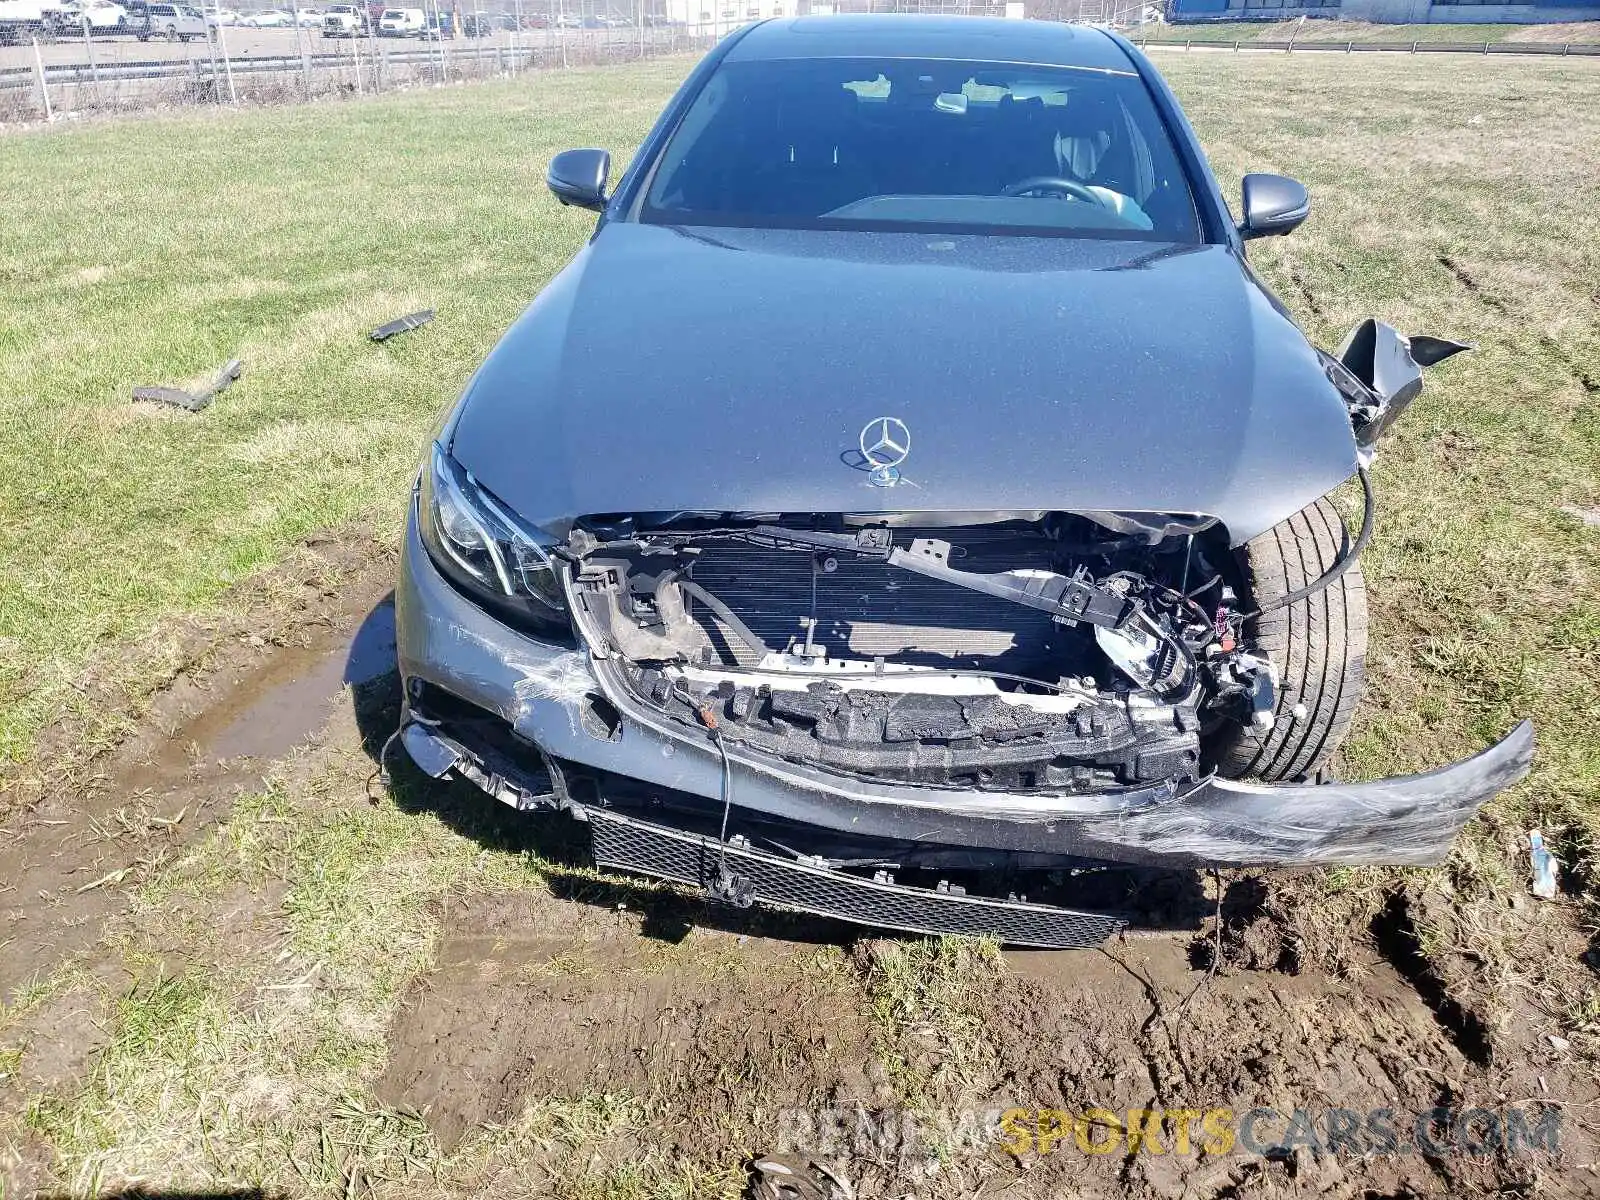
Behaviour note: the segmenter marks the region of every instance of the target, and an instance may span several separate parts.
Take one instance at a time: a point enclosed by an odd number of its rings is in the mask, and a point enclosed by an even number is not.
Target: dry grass
[[[233,584],[283,557],[299,538],[361,518],[393,532],[426,430],[504,328],[586,236],[585,218],[553,205],[542,185],[547,159],[571,141],[609,143],[623,161],[687,66],[679,59],[620,70],[587,70],[346,104],[221,113],[211,110],[0,138],[0,288],[0,441],[14,467],[0,484],[0,774],[28,757],[38,732],[68,710],[90,721],[105,697],[84,693],[84,678],[97,670],[121,674],[130,697],[164,676],[174,618],[211,609]],[[132,387],[205,378],[237,356],[245,376],[199,416],[131,404]],[[425,305],[441,314],[428,328],[377,347],[364,337],[373,326]]]
[[[1314,198],[1313,218],[1296,235],[1253,250],[1253,258],[1318,343],[1331,346],[1359,319],[1377,313],[1403,330],[1437,333],[1478,344],[1476,352],[1431,374],[1424,396],[1385,442],[1375,474],[1380,500],[1378,535],[1364,562],[1374,619],[1369,695],[1343,759],[1360,777],[1423,770],[1471,752],[1527,716],[1538,724],[1539,748],[1534,774],[1471,826],[1442,872],[1361,871],[1311,876],[1294,911],[1313,956],[1336,964],[1394,886],[1404,885],[1444,972],[1467,977],[1492,1017],[1548,992],[1550,966],[1520,956],[1544,909],[1511,909],[1527,887],[1526,829],[1552,831],[1568,860],[1583,859],[1600,831],[1600,743],[1592,733],[1600,702],[1600,535],[1564,509],[1593,507],[1600,497],[1600,176],[1600,108],[1572,101],[1600,90],[1600,64],[1429,62],[1426,67],[1261,58],[1215,67],[1210,60],[1165,57],[1159,63],[1179,91],[1224,181],[1251,169],[1279,170],[1306,180]],[[1588,965],[1566,961],[1560,991],[1582,994],[1594,979]],[[1582,867],[1582,885],[1566,906],[1594,904]],[[1489,969],[1458,970],[1461,961],[1493,964]]]
[[[929,1109],[939,1098],[969,1092],[980,1075],[986,1024],[992,1019],[990,985],[1002,971],[998,943],[951,937],[918,941],[883,941],[864,944],[858,951],[871,1002],[877,1041],[876,1053],[885,1070],[887,1082],[912,1110]]]
[[[16,755],[72,696],[71,680],[100,647],[145,647],[168,613],[211,605],[223,587],[309,530],[362,513],[393,522],[423,428],[503,325],[583,237],[584,225],[537,196],[542,158],[561,141],[632,146],[682,64],[313,109],[176,120],[0,143],[12,227],[36,251],[5,257],[20,314],[0,334],[0,433],[24,470],[0,485],[0,611],[12,651],[4,745]],[[1380,535],[1366,563],[1376,618],[1372,696],[1345,759],[1361,775],[1426,768],[1476,748],[1526,714],[1542,728],[1537,773],[1477,821],[1444,871],[1315,873],[1287,889],[1290,917],[1315,959],[1331,963],[1396,885],[1408,888],[1424,947],[1446,974],[1474,955],[1473,994],[1506,1010],[1535,996],[1547,1025],[1592,1045],[1599,1016],[1587,968],[1542,942],[1555,909],[1523,903],[1522,830],[1541,823],[1569,860],[1586,860],[1599,832],[1600,534],[1562,510],[1600,505],[1600,176],[1600,64],[1199,56],[1161,59],[1226,181],[1257,168],[1306,178],[1317,208],[1306,228],[1251,254],[1321,344],[1373,312],[1409,329],[1477,340],[1478,353],[1440,369],[1379,459]],[[651,1112],[623,1091],[547,1099],[443,1152],[415,1114],[382,1107],[371,1095],[399,994],[435,960],[447,896],[546,887],[549,864],[421,813],[366,802],[367,761],[354,752],[307,772],[291,769],[186,857],[157,871],[101,952],[129,974],[62,974],[0,1016],[0,1074],[27,1071],[31,1050],[11,1036],[45,1000],[74,987],[97,995],[109,1041],[77,1084],[37,1089],[26,1111],[0,1117],[0,1156],[33,1140],[53,1152],[61,1182],[76,1191],[152,1173],[168,1187],[252,1186],[305,1195],[719,1196],[738,1192],[736,1167],[633,1142]],[[939,1043],[938,1070],[966,1070],[979,1050],[968,982],[991,962],[985,950],[949,944],[889,947],[868,971],[884,1069],[900,1098],[915,1101],[943,1087],[913,1052],[919,1040]],[[252,374],[199,422],[129,413],[125,386],[154,372],[190,374],[245,346]],[[166,159],[179,143],[230,189],[206,193],[189,237],[138,214],[175,195]],[[437,327],[379,352],[360,343],[363,327],[423,300],[442,309]],[[48,217],[28,204],[27,178],[49,196]],[[420,151],[395,153],[395,127]],[[842,969],[825,951],[814,969]]]

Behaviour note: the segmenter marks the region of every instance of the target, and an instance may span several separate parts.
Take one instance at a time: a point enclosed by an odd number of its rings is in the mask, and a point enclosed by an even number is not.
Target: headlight
[[[527,526],[477,484],[473,478],[435,442],[420,481],[419,525],[422,538],[437,566],[461,588],[513,623],[526,625],[543,635],[571,636],[564,595],[548,552],[556,540]]]

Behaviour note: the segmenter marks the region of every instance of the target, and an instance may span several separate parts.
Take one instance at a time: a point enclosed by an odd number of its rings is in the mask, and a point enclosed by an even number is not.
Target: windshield
[[[639,211],[642,220],[658,223],[803,228],[951,228],[1198,242],[1197,215],[1182,167],[1141,78],[1096,70],[936,60],[838,58],[725,63],[706,83],[664,149]]]

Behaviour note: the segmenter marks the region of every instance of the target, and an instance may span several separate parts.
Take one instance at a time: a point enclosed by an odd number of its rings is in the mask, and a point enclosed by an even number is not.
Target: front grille
[[[595,865],[704,887],[722,861],[752,884],[756,903],[879,928],[921,934],[987,935],[1011,945],[1050,948],[1093,948],[1126,924],[1119,916],[927,890],[876,881],[825,868],[807,865],[733,844],[721,849],[715,840],[626,817],[606,809],[591,808],[586,811],[592,829]]]
[[[967,666],[1022,673],[1052,660],[1068,632],[1043,612],[871,560],[840,553],[835,572],[815,574],[811,554],[725,542],[708,542],[694,564],[691,578],[735,611],[772,649],[781,650],[801,632],[800,617],[816,616],[816,637],[835,657],[870,658],[881,656],[903,663],[933,666]],[[966,552],[954,564],[965,570],[986,573],[1028,568],[1048,569],[1051,563],[1050,543],[1019,535],[1015,528],[977,526],[952,529],[896,529],[896,544],[907,545],[913,537],[939,537]],[[756,657],[744,644],[720,630],[714,640],[745,667]],[[715,623],[703,609],[694,614],[709,630]]]

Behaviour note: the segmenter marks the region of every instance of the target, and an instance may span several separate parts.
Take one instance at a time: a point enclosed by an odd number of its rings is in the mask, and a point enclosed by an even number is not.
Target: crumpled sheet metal
[[[715,748],[630,702],[609,661],[519,638],[456,593],[432,572],[414,529],[408,531],[408,567],[396,592],[400,656],[407,677],[420,677],[508,720],[521,735],[557,757],[716,801],[730,781],[738,806],[775,817],[858,835],[985,850],[1013,851],[1162,867],[1302,865],[1434,865],[1444,859],[1456,834],[1485,802],[1529,773],[1534,751],[1533,728],[1525,721],[1500,742],[1465,760],[1422,775],[1360,783],[1263,785],[1209,778],[1181,790],[1169,784],[1089,795],[1015,794],[921,787],[830,775],[798,764],[748,755],[731,741],[726,766]],[[606,696],[624,716],[623,736],[603,740],[584,728],[579,716],[583,698],[593,691]]]
[[[1222,866],[1433,866],[1444,860],[1456,835],[1488,799],[1527,776],[1535,747],[1532,725],[1524,721],[1499,743],[1466,760],[1420,775],[1356,783],[1258,784],[1210,777],[1188,788],[1152,787],[1133,792],[1059,796],[934,789],[831,777],[787,763],[761,761],[729,747],[739,806],[778,817],[873,836],[975,848],[1003,849],[1170,868]],[[513,722],[523,734],[557,754],[651,782],[715,799],[723,783],[721,758],[701,744],[633,721],[618,742],[602,742],[580,730],[576,704],[584,689],[615,697],[579,655],[568,653],[531,670],[518,665]]]
[[[1192,859],[1196,864],[1430,866],[1443,862],[1456,835],[1487,799],[1528,775],[1534,750],[1533,726],[1524,720],[1502,742],[1461,763],[1420,775],[1352,784],[1258,785],[1238,781],[1212,780],[1204,803],[1174,802],[1083,824],[1083,832],[1096,839]]]

